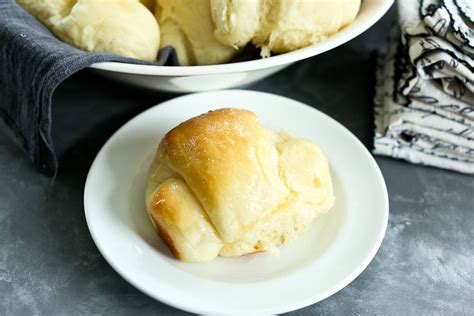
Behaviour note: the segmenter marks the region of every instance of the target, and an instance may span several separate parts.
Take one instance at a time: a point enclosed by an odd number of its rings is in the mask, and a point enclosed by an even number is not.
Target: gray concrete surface
[[[153,315],[177,315],[186,314],[149,298],[124,281],[104,260],[91,239],[85,221],[82,201],[84,184],[88,169],[99,149],[110,135],[129,119],[150,106],[172,97],[133,89],[102,79],[88,72],[81,72],[62,84],[54,98],[54,140],[60,156],[60,172],[55,182],[36,171],[19,148],[4,130],[0,131],[0,315],[70,315],[74,314]],[[413,165],[387,158],[376,157],[388,185],[390,200],[390,216],[388,230],[381,248],[372,263],[355,281],[335,295],[319,303],[293,313],[294,315],[327,314],[331,315],[362,314],[366,315],[474,314],[474,178],[451,172]],[[370,147],[372,134],[371,105],[372,86],[370,56],[371,50],[384,46],[390,23],[394,19],[393,11],[367,33],[352,42],[333,51],[299,63],[265,81],[248,88],[288,96],[314,106],[341,122]]]

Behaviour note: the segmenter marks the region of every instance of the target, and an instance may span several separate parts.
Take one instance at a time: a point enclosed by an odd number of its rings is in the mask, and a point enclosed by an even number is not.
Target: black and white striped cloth
[[[398,0],[400,24],[392,35],[387,55],[379,56],[376,77],[374,153],[404,159],[412,162],[449,169],[474,175],[474,13],[472,0]]]

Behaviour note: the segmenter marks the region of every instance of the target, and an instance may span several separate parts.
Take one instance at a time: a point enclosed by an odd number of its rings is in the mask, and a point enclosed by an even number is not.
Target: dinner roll
[[[332,183],[327,160],[319,148],[309,141],[292,137],[283,133],[275,133],[261,126],[254,113],[238,109],[219,109],[191,119],[179,125],[166,134],[160,142],[156,156],[150,168],[147,182],[146,203],[150,218],[158,233],[179,260],[193,262],[211,261],[217,256],[240,256],[256,252],[271,250],[309,229],[317,216],[328,211],[334,204]]]
[[[211,16],[210,0],[157,0],[156,11],[156,17],[160,25],[162,37],[161,40],[161,47],[169,46],[173,46],[176,51],[180,65],[199,65],[218,64],[227,62],[231,60],[237,52],[235,48],[221,43],[214,37],[214,29]]]
[[[245,46],[250,41],[262,49],[262,56],[269,56],[270,52],[283,53],[291,51],[314,44],[337,32],[343,27],[349,24],[355,19],[360,7],[360,0],[237,0],[211,0],[212,16],[215,28],[215,36],[222,43],[239,47]]]
[[[96,51],[113,53],[123,56],[136,58],[149,61],[156,60],[158,53],[160,41],[160,34],[158,25],[152,13],[138,0],[61,0],[18,0],[18,3],[44,23],[61,40],[86,51]]]
[[[284,53],[315,44],[335,33],[345,26],[353,22],[359,10],[361,0],[307,0],[303,1],[297,0],[266,0],[264,10],[266,12],[261,25],[253,39],[253,43],[258,47],[262,47],[262,56],[269,56],[271,52],[280,53]]]

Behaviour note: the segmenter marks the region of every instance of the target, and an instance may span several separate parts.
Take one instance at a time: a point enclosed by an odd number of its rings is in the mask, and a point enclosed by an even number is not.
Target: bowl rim
[[[285,65],[323,53],[343,44],[353,39],[367,30],[383,17],[393,4],[395,0],[362,0],[361,8],[355,21],[351,24],[322,42],[305,48],[267,58],[248,61],[213,65],[187,66],[166,66],[135,64],[120,62],[106,62],[94,63],[88,68],[106,71],[140,75],[161,76],[180,76],[203,75],[243,72],[257,70]]]

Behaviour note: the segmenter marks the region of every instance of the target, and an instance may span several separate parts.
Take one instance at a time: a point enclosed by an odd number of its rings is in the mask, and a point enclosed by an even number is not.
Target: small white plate
[[[154,107],[137,116],[115,133],[99,152],[91,168],[86,182],[84,198],[86,219],[92,236],[98,248],[110,265],[131,284],[151,297],[178,308],[195,313],[217,314],[282,313],[301,308],[317,302],[335,293],[351,282],[365,269],[376,253],[383,239],[388,219],[388,200],[386,187],[381,172],[369,152],[347,129],[326,115],[306,105],[284,97],[252,91],[232,90],[188,95],[171,100]],[[306,138],[318,144],[328,157],[335,187],[336,205],[328,214],[318,219],[312,229],[297,239],[281,247],[281,254],[262,253],[236,258],[219,258],[206,264],[190,264],[176,261],[155,232],[147,216],[144,201],[144,189],[147,170],[162,136],[179,123],[199,114],[222,107],[239,107],[255,112],[264,126],[276,130],[284,129],[294,135]]]

